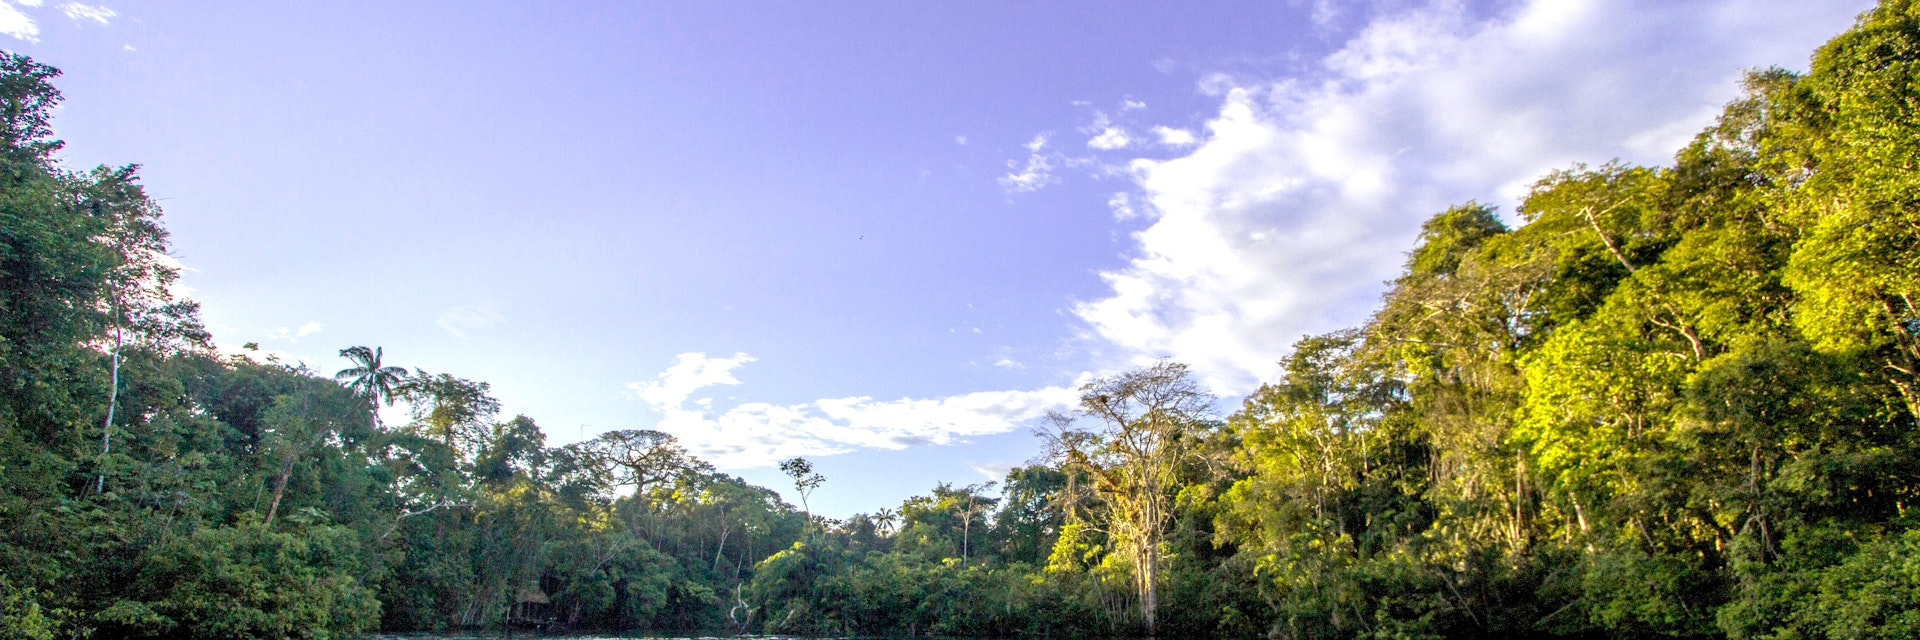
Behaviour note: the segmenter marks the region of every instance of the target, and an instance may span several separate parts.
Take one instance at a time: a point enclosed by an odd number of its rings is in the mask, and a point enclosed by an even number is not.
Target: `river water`
[[[481,633],[439,634],[374,634],[367,636],[367,640],[501,640],[505,638],[547,638],[561,640],[815,640],[821,639],[796,636],[715,635],[661,634],[636,633],[628,634],[562,633],[542,634],[529,631],[497,632]]]

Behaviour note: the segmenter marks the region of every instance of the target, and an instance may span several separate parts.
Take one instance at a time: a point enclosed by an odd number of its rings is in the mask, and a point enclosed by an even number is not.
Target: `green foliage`
[[[188,537],[160,545],[149,558],[124,596],[96,615],[103,632],[128,637],[169,637],[182,632],[209,638],[312,638],[349,637],[370,629],[378,617],[379,603],[374,593],[360,582],[358,545],[350,529],[313,523],[319,512],[310,510],[300,531],[278,532],[253,523],[196,530]]]
[[[68,635],[67,631],[72,628],[72,611],[47,607],[41,603],[50,599],[49,595],[33,588],[16,588],[4,578],[0,578],[0,640],[51,640]]]

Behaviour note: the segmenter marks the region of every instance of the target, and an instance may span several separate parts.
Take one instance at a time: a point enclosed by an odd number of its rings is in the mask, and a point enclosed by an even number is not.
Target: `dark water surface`
[[[365,637],[369,640],[500,640],[506,638],[526,639],[545,638],[560,640],[751,640],[812,640],[794,636],[703,635],[697,634],[660,634],[636,633],[630,634],[608,633],[538,633],[529,631],[443,634],[373,634]]]
[[[821,639],[799,636],[737,635],[710,634],[606,633],[555,633],[545,634],[528,631],[500,632],[502,631],[444,634],[373,634],[366,636],[368,640],[500,640],[506,638],[528,639],[545,638],[560,640],[817,640]]]

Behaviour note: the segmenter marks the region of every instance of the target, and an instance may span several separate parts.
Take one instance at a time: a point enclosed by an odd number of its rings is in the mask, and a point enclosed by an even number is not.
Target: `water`
[[[366,640],[500,640],[504,638],[560,638],[564,640],[635,640],[640,637],[649,640],[822,640],[822,638],[807,638],[803,636],[726,636],[704,636],[700,634],[658,634],[654,632],[633,632],[629,634],[595,634],[591,632],[556,632],[552,634],[542,634],[528,630],[516,630],[512,633],[494,629],[493,632],[466,632],[462,634],[371,634]]]

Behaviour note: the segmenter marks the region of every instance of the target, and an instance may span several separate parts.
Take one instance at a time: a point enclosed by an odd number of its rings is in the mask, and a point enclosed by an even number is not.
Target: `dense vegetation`
[[[1518,211],[1518,228],[1471,202],[1432,216],[1377,313],[1361,326],[1299,341],[1283,374],[1223,419],[1179,364],[1165,363],[1089,383],[1079,409],[1040,430],[1048,457],[993,484],[938,487],[893,509],[829,521],[705,465],[657,431],[616,431],[584,443],[550,447],[531,418],[502,419],[485,383],[387,365],[380,349],[345,349],[355,366],[334,376],[275,361],[214,355],[191,303],[173,297],[163,229],[131,166],[73,173],[52,160],[53,69],[13,54],[0,59],[0,540],[0,637],[333,637],[366,631],[470,628],[552,618],[574,629],[714,629],[817,634],[1089,635],[1145,633],[1293,638],[1527,635],[1878,638],[1920,635],[1920,428],[1920,3],[1888,0],[1818,52],[1809,73],[1754,72],[1745,93],[1667,167],[1581,166],[1544,177]],[[834,488],[798,458],[784,465],[801,496]],[[414,410],[408,425],[382,425],[374,408],[401,398]]]

